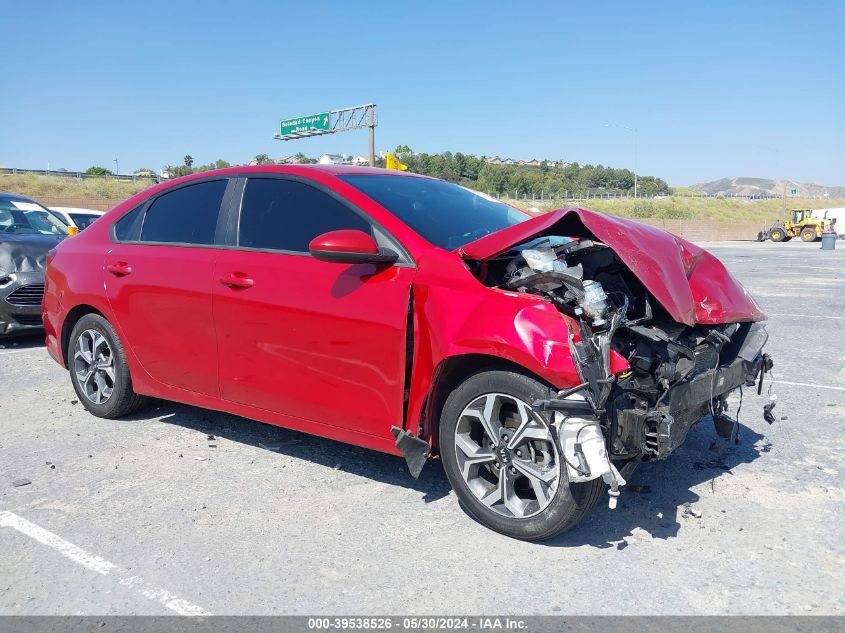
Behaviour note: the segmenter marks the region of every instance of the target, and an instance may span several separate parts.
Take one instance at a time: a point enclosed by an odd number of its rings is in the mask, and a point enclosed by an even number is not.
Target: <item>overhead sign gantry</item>
[[[377,124],[376,111],[376,103],[358,106],[281,120],[278,133],[274,134],[273,138],[285,141],[365,128],[369,128],[369,158],[370,166],[375,166],[374,131]]]

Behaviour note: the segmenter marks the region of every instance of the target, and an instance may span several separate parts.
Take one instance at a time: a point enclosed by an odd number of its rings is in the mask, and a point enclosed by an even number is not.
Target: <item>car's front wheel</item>
[[[70,339],[68,365],[73,386],[83,406],[94,415],[105,418],[115,418],[138,411],[148,400],[134,392],[124,350],[113,328],[105,318],[98,314],[89,314],[82,317],[73,328]]]
[[[446,474],[461,503],[469,514],[485,526],[511,537],[528,540],[543,540],[565,531],[580,521],[595,505],[603,489],[601,479],[583,483],[569,483],[555,432],[546,419],[531,409],[530,404],[537,399],[550,397],[552,392],[549,387],[528,376],[508,371],[485,371],[471,376],[450,394],[443,408],[440,424],[440,452]]]

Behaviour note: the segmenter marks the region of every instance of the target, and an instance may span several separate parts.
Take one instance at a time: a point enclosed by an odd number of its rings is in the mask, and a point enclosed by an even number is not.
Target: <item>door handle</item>
[[[235,289],[244,289],[252,287],[255,281],[244,273],[234,272],[219,279],[220,283],[228,287]]]
[[[112,264],[109,264],[106,266],[106,270],[116,276],[121,277],[128,275],[132,272],[132,268],[127,262],[123,261],[119,261]]]

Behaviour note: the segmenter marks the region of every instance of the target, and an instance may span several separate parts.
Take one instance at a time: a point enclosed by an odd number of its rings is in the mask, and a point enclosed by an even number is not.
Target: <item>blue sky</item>
[[[113,169],[117,157],[122,171],[180,163],[186,153],[202,164],[218,158],[244,163],[257,154],[367,153],[366,130],[284,143],[271,139],[280,118],[372,102],[379,104],[378,151],[406,143],[419,152],[455,151],[520,158],[541,157],[633,168],[633,134],[605,123],[637,127],[639,173],[661,176],[676,185],[739,175],[845,184],[845,7],[843,2],[397,2],[122,2],[5,2],[2,11],[4,61],[0,105],[0,166],[82,169],[96,163]]]

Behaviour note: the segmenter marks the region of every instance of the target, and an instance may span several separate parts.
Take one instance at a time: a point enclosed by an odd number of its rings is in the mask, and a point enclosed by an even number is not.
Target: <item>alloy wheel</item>
[[[111,347],[103,334],[94,329],[87,329],[80,334],[76,341],[74,349],[74,372],[82,391],[87,399],[94,404],[103,404],[111,397],[115,384],[114,355]]]
[[[464,408],[459,418],[455,435],[455,452],[460,472],[469,489],[480,502],[500,515],[512,518],[529,518],[545,510],[554,498],[560,479],[560,460],[556,443],[548,426],[525,402],[513,396],[501,393],[491,393],[478,396]]]

